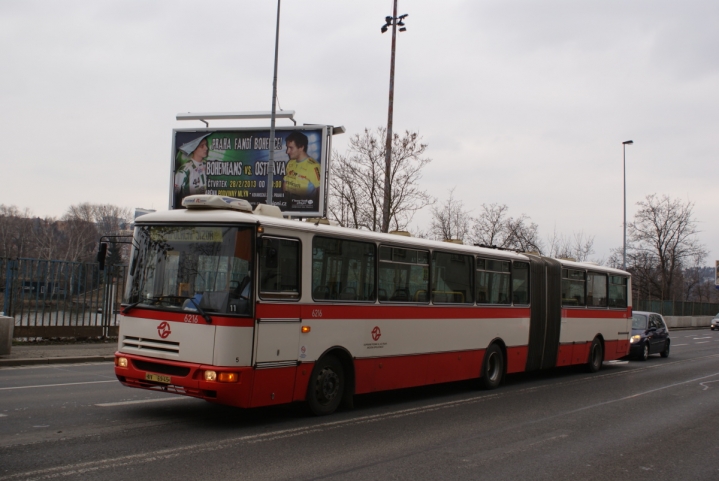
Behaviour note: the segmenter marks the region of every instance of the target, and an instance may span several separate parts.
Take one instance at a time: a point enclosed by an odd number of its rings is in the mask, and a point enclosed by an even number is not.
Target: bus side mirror
[[[107,253],[108,248],[108,244],[106,243],[100,243],[98,252],[97,257],[97,261],[99,265],[99,270],[103,271],[105,266],[105,261]]]

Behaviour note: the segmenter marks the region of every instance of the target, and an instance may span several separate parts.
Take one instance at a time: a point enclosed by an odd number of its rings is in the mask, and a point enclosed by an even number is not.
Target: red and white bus
[[[203,195],[185,198],[186,209],[150,214],[137,218],[115,363],[116,376],[126,386],[177,393],[217,403],[247,408],[306,400],[314,414],[329,414],[341,404],[350,405],[355,394],[477,378],[485,388],[497,388],[506,374],[580,364],[596,372],[604,362],[628,355],[631,326],[630,276],[627,272],[595,265],[512,252],[283,219],[278,208],[261,205],[254,212],[245,200]]]

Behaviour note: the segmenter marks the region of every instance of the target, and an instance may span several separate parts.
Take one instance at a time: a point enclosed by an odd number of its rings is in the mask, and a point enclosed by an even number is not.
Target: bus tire
[[[496,344],[492,344],[486,350],[482,366],[480,380],[480,386],[487,390],[495,389],[501,384],[504,372],[504,360],[502,350]]]
[[[601,369],[603,360],[603,352],[602,345],[599,339],[595,338],[592,342],[590,347],[588,360],[587,367],[588,372],[593,373],[597,372]]]
[[[345,380],[344,371],[342,365],[338,359],[330,354],[322,358],[315,364],[309,382],[307,393],[307,403],[310,410],[313,414],[319,416],[331,414],[337,409],[341,402],[345,388]]]

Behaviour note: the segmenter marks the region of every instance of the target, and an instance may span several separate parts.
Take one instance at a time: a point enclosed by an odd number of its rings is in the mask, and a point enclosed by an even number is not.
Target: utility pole
[[[276,111],[278,56],[279,33],[280,23],[280,0],[278,0],[277,5],[276,36],[275,44],[274,61],[273,90],[272,98],[271,119],[269,147],[269,156],[267,168],[267,192],[266,205],[273,205],[272,199],[273,195],[274,169],[274,155]]]

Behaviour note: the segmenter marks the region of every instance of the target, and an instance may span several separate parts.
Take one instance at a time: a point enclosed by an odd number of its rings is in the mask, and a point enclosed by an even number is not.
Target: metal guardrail
[[[5,315],[15,319],[14,338],[55,337],[104,337],[117,335],[117,316],[127,273],[127,266],[107,266],[104,271],[100,271],[97,263],[86,263],[20,258],[16,259],[0,258],[0,304]]]

